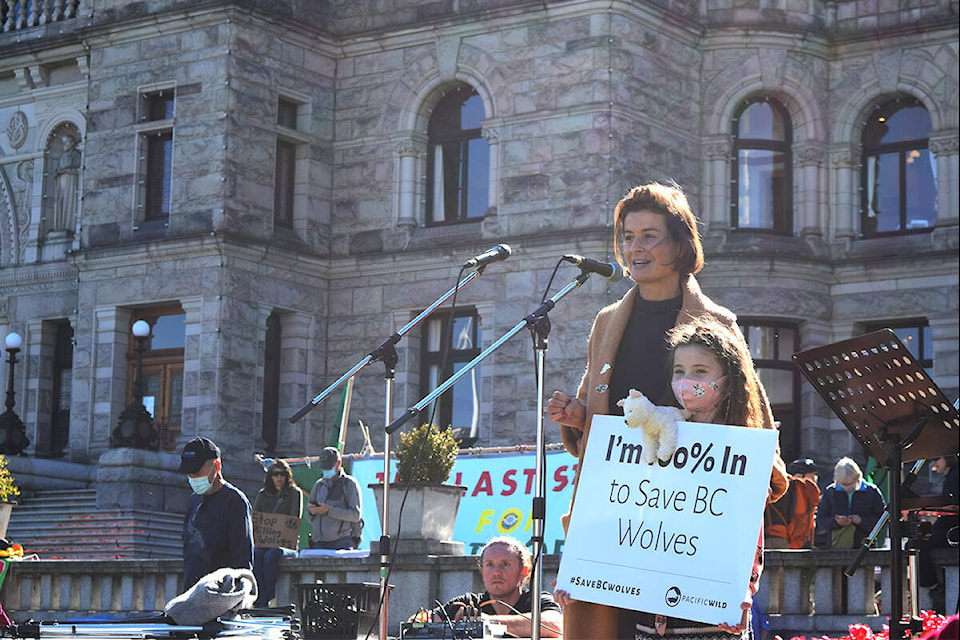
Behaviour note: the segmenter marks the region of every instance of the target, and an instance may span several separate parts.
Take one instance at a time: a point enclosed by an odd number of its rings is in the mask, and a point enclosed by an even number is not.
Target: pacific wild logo
[[[673,607],[677,606],[681,600],[681,592],[679,588],[675,586],[668,588],[665,594],[665,601],[668,606]]]

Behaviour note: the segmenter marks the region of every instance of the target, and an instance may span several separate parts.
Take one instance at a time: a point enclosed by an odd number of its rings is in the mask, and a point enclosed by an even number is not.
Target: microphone
[[[580,267],[581,271],[598,274],[612,282],[617,282],[623,278],[624,272],[621,266],[616,262],[605,263],[574,254],[563,256],[563,260],[574,264]]]
[[[491,263],[504,260],[509,257],[512,253],[511,247],[506,244],[498,244],[485,252],[478,255],[465,262],[462,268],[466,268],[483,267]]]

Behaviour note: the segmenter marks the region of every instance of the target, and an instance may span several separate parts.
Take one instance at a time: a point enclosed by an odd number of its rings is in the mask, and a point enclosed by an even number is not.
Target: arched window
[[[470,86],[461,85],[444,95],[433,110],[428,127],[428,145],[427,224],[432,225],[465,221],[482,218],[488,208],[489,162],[489,144],[481,136],[480,122],[485,117],[482,99]]]
[[[908,97],[886,102],[878,106],[868,119],[862,134],[861,194],[861,230],[864,237],[931,228],[937,223],[937,187],[934,159],[928,149],[928,136],[932,126],[929,114],[924,106],[914,99]]]
[[[781,103],[771,98],[756,98],[745,103],[738,111],[733,122],[734,148],[733,155],[731,201],[731,226],[735,229],[763,229],[785,234],[792,234],[792,156],[791,151],[792,135],[789,115]]]

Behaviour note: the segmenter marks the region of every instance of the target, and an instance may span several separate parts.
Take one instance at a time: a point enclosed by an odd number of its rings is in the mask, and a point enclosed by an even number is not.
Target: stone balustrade
[[[15,31],[56,22],[77,16],[80,0],[34,0],[30,2],[19,0],[0,0],[0,22],[3,32]]]
[[[793,634],[811,636],[827,634],[836,636],[854,622],[866,622],[876,631],[883,627],[891,610],[890,575],[891,554],[884,550],[871,550],[851,577],[846,577],[843,572],[855,558],[857,551],[851,550],[810,551],[806,550],[769,550],[764,553],[765,566],[757,601],[770,618],[772,627],[776,632],[788,631]],[[959,559],[955,550],[944,549],[933,552],[934,561],[946,567],[946,604],[952,608],[957,601]],[[925,589],[920,589],[918,611],[932,607]],[[910,596],[902,593],[902,610],[905,614],[911,611]],[[909,558],[904,554],[904,585],[906,590]]]
[[[889,573],[891,555],[885,551],[871,551],[853,577],[845,579],[843,572],[855,555],[854,551],[767,551],[759,602],[769,614],[773,630],[784,635],[842,635],[853,622],[865,622],[878,631],[886,621],[885,612],[890,612]],[[30,619],[48,621],[99,615],[132,615],[161,611],[165,603],[180,592],[181,563],[176,559],[91,561],[76,560],[32,560],[13,564],[0,597],[11,618],[18,622]],[[393,634],[401,621],[422,606],[432,606],[435,600],[444,600],[462,592],[482,590],[474,556],[400,556],[394,559],[389,581],[394,586],[388,602],[389,626]],[[307,557],[283,559],[278,584],[278,605],[295,603],[299,592],[295,584],[379,582],[379,557],[355,558]],[[957,602],[959,560],[955,550],[935,551],[935,559],[947,566],[946,602]],[[557,574],[558,556],[547,556],[544,560],[542,585],[549,591]],[[909,602],[905,600],[903,612],[910,612]],[[930,605],[920,600],[921,609]]]

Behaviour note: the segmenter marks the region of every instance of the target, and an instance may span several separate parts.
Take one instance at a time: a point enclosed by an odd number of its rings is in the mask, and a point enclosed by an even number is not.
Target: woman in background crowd
[[[885,511],[885,501],[877,486],[864,480],[861,469],[855,461],[848,457],[842,457],[834,466],[834,482],[827,486],[823,494],[817,513],[816,524],[817,530],[826,533],[826,546],[830,548],[849,549],[858,547],[869,534]]]
[[[293,478],[289,464],[283,460],[275,459],[271,463],[265,474],[263,486],[256,496],[253,507],[253,511],[300,517],[302,513],[304,494]],[[256,547],[254,551],[254,572],[258,585],[258,597],[253,606],[257,607],[267,607],[275,595],[280,557],[296,555],[296,549],[280,547]]]

